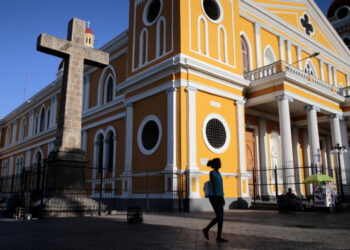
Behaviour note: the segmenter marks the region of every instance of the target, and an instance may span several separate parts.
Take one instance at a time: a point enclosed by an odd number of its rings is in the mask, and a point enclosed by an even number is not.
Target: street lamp
[[[341,151],[345,149],[345,146],[340,146],[339,142],[338,144],[337,142],[336,146],[332,146],[331,149],[332,150],[337,150],[338,156],[338,160],[339,176],[339,182],[338,179],[337,173],[336,171],[337,185],[339,185],[341,194],[342,202],[346,201],[345,200],[344,192],[342,182],[342,173],[341,168],[340,155]]]
[[[309,56],[302,59],[296,61],[290,64],[292,67],[293,65],[293,64],[297,63],[306,59],[316,57],[321,53],[318,52],[316,52],[314,53]]]

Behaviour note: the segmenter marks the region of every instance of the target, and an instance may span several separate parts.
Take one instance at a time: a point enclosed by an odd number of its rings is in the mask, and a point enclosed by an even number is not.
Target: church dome
[[[349,0],[334,0],[332,4],[330,6],[327,13],[327,17],[328,19],[334,17],[335,15],[337,19],[341,19],[340,17],[343,15],[348,16],[346,15],[350,15],[350,11],[349,11],[346,13],[345,13],[347,10],[350,10],[350,4]]]
[[[85,34],[86,33],[94,35],[93,31],[89,28],[86,28]]]

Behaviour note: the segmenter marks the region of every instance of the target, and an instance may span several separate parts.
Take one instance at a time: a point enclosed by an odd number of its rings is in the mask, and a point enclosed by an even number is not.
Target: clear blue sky
[[[91,22],[90,28],[94,31],[95,37],[95,48],[99,48],[116,36],[128,28],[129,0],[59,0],[55,1],[51,0],[0,0],[0,25],[1,23],[0,47],[0,118],[3,118],[21,104],[24,102],[24,92],[26,77],[26,72],[28,76],[26,96],[25,98],[28,99],[43,88],[56,79],[56,74],[60,60],[59,58],[36,51],[36,42],[37,38],[40,33],[45,33],[66,39],[67,25],[72,16]],[[332,0],[316,0],[316,1],[325,13]]]

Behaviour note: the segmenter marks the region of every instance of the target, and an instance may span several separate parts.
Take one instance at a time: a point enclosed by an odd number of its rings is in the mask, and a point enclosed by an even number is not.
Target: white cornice
[[[312,49],[321,53],[321,55],[340,65],[343,65],[350,69],[350,64],[346,57],[350,57],[350,52],[345,46],[339,36],[327,20],[320,11],[315,3],[307,0],[310,6],[309,10],[313,18],[320,26],[321,29],[324,28],[323,32],[324,31],[328,38],[332,42],[337,46],[342,48],[344,57],[340,58],[327,48],[323,45],[312,39],[308,39],[304,33],[297,29],[293,26],[282,19],[278,17],[271,12],[264,8],[261,8],[259,4],[250,0],[240,0],[239,3],[241,8],[251,13],[270,25],[270,27],[274,27],[284,33],[284,35],[288,35],[298,41],[306,47],[314,48]],[[252,17],[241,13],[243,17],[253,21],[258,22],[257,20],[252,20]],[[258,23],[265,29],[270,30],[272,29],[261,23]]]

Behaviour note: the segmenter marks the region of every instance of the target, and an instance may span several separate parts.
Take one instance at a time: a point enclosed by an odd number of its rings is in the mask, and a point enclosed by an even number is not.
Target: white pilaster
[[[324,60],[322,59],[320,59],[320,68],[321,80],[324,81],[325,81],[324,66]]]
[[[87,149],[87,131],[86,129],[82,131],[82,151],[83,149],[86,153]]]
[[[30,168],[31,162],[31,150],[27,150],[26,152],[25,163],[25,168],[28,169]]]
[[[293,127],[292,131],[293,141],[293,148],[294,156],[293,154],[295,170],[296,178],[296,182],[297,182],[296,186],[296,190],[298,194],[304,195],[304,193],[302,187],[302,182],[301,173],[302,169],[301,168],[302,164],[300,160],[301,159],[299,149],[300,142],[299,141],[299,128],[297,127]]]
[[[261,36],[260,32],[261,26],[257,23],[255,23],[255,33],[256,49],[257,66],[257,68],[263,67],[262,66],[262,58],[261,41]]]
[[[333,79],[332,68],[330,64],[328,64],[328,70],[329,84],[332,85],[333,85]]]
[[[132,159],[133,139],[133,117],[134,105],[133,103],[129,103],[127,104],[126,105],[126,138],[125,159],[125,167],[124,174],[126,177],[124,181],[127,181],[127,190],[123,190],[124,193],[128,195],[131,194],[132,183],[132,177],[131,179],[132,171]],[[125,185],[123,185],[123,189],[124,189]]]
[[[292,62],[292,58],[291,47],[291,43],[288,39],[286,42],[287,48],[287,54],[288,64],[291,64]]]
[[[237,136],[238,154],[239,158],[238,181],[238,196],[241,197],[249,197],[249,193],[248,178],[249,178],[246,167],[245,142],[245,125],[244,108],[244,104],[245,102],[241,100],[237,100],[235,104],[236,108],[236,116]]]
[[[90,84],[90,74],[86,74],[84,77],[84,87],[83,92],[84,90],[83,97],[83,111],[87,111],[89,106],[89,100]]]
[[[297,54],[298,66],[299,70],[303,70],[302,62],[301,47],[299,46],[297,46]]]
[[[176,150],[177,146],[176,139],[176,94],[177,90],[174,86],[166,90],[167,96],[167,120],[168,118],[167,125],[167,163],[165,169],[171,173],[165,176],[165,190],[167,190],[169,197],[173,197],[177,189],[177,177],[176,172],[177,168],[176,155]],[[168,190],[169,185],[171,188],[171,190]],[[172,182],[169,184],[168,182]]]
[[[269,194],[268,186],[269,182],[269,175],[268,166],[269,166],[268,162],[267,141],[267,131],[266,126],[267,120],[264,118],[260,118],[259,121],[259,135],[260,163],[261,169],[262,171],[260,183],[262,184],[261,189],[262,196],[268,196]]]
[[[186,87],[187,95],[187,130],[188,146],[187,144],[188,150],[188,159],[187,168],[189,175],[188,174],[189,182],[189,198],[199,198],[199,178],[197,162],[197,153],[196,148],[197,150],[196,131],[196,97],[197,89],[192,87]]]
[[[337,69],[336,67],[333,67],[333,74],[334,84],[337,88],[338,87],[337,74],[336,75]]]
[[[284,42],[285,44],[285,38],[280,36],[279,39],[279,44],[280,56],[280,60],[285,61],[285,47]]]
[[[290,115],[289,106],[289,102],[293,101],[292,97],[285,95],[281,95],[276,98],[278,102],[279,114],[279,119],[281,138],[282,165],[283,169],[283,180],[284,192],[286,192],[290,186],[295,191],[294,180],[294,171],[293,156],[292,145],[291,128]]]
[[[331,138],[330,136],[326,136],[326,145],[327,145],[326,149],[327,155],[327,159],[328,165],[326,171],[326,175],[333,176],[333,171],[331,174],[330,170],[334,169],[335,166],[334,165],[332,160],[331,145],[332,147]]]
[[[311,105],[304,108],[307,112],[308,129],[311,158],[311,166],[314,168],[313,171],[317,171],[317,174],[321,172],[320,166],[321,168],[321,155],[320,151],[319,134],[318,129],[317,112],[319,112],[320,108],[315,106]]]

